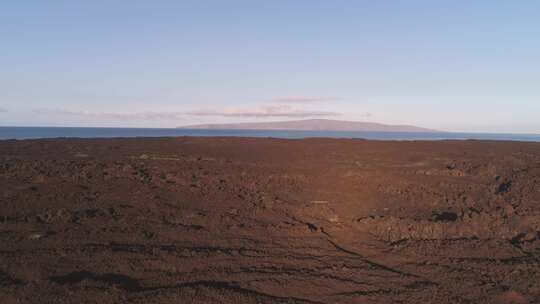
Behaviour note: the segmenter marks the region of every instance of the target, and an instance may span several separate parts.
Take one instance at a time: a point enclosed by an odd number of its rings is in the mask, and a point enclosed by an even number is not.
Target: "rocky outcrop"
[[[374,216],[357,219],[355,226],[361,230],[370,233],[380,239],[390,242],[405,240],[458,239],[465,238],[518,240],[533,240],[537,238],[540,230],[540,215],[521,216],[514,214],[506,214],[510,211],[489,212],[470,211],[459,214],[451,212],[434,213],[432,219],[421,219],[401,218],[394,216]]]

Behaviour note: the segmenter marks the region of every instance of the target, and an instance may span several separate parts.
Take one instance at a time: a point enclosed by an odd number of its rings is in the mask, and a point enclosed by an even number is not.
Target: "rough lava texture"
[[[67,139],[0,142],[0,303],[447,303],[540,303],[540,143],[465,141],[405,142],[323,139],[290,140],[243,138],[183,138],[147,139]]]

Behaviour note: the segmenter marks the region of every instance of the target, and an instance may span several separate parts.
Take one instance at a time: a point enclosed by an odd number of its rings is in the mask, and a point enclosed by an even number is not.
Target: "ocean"
[[[156,128],[78,128],[56,127],[0,127],[0,140],[17,139],[15,140],[54,138],[121,138],[199,136],[223,136],[246,137],[265,137],[293,139],[321,137],[332,138],[354,138],[376,140],[463,140],[471,139],[484,140],[527,141],[540,142],[540,134],[508,134],[486,133],[461,133],[447,132],[427,133],[405,132],[366,132],[344,131],[323,131],[269,130],[228,130],[194,129]]]

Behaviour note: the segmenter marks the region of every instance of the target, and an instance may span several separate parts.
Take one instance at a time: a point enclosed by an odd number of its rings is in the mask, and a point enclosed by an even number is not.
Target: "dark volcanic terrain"
[[[397,142],[321,139],[290,140],[242,138],[188,138],[0,141],[0,303],[406,303],[540,303],[540,143],[460,141],[422,142]]]

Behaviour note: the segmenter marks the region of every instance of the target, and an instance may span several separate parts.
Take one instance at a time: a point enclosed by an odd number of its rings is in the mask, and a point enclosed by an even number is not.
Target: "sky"
[[[540,1],[469,1],[395,0],[391,1],[353,0],[320,1],[316,0],[192,0],[148,1],[126,0],[60,1],[0,0],[0,126],[168,127],[212,123],[293,120],[308,118],[320,118],[414,125],[448,131],[540,133]]]

